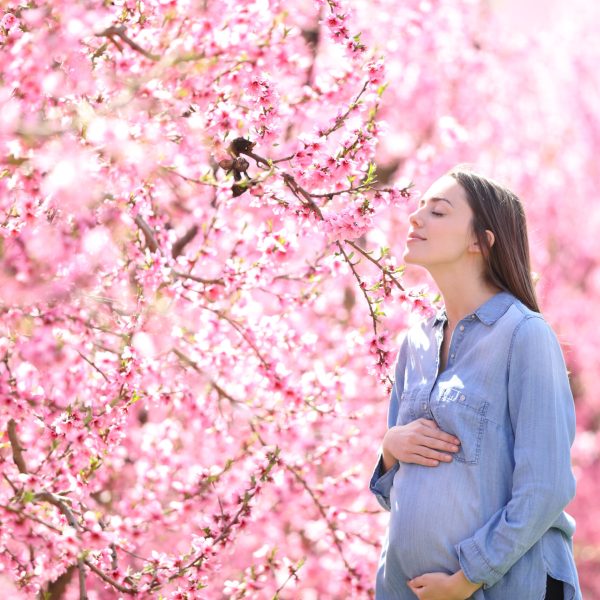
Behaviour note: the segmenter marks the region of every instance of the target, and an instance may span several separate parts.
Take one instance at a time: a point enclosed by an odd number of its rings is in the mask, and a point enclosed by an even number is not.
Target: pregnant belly
[[[388,553],[388,560],[392,560],[403,575],[409,578],[428,572],[440,571],[453,574],[460,568],[454,546],[473,535],[482,522],[478,484],[475,469],[457,461],[432,467],[403,463],[395,476],[390,497],[391,506]]]

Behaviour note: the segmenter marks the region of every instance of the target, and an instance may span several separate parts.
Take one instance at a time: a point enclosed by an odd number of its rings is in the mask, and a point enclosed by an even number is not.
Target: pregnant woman
[[[395,379],[388,411],[388,427],[369,487],[391,516],[376,576],[376,600],[582,600],[571,542],[576,522],[564,509],[575,494],[575,480],[571,468],[570,451],[575,431],[574,403],[563,355],[556,335],[539,311],[531,276],[526,223],[522,203],[513,193],[491,180],[464,169],[455,169],[435,182],[425,194],[412,214],[404,261],[428,269],[445,302],[438,314],[410,328],[402,338],[395,370]]]

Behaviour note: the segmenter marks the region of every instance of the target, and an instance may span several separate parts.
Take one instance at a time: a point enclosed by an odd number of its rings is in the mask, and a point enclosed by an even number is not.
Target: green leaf
[[[376,179],[376,172],[377,168],[375,163],[374,162],[370,162],[368,168],[366,176],[363,182],[363,185],[369,185],[375,181]]]
[[[380,85],[377,90],[377,94],[380,98],[381,97],[383,93],[388,86],[389,84],[387,83],[383,83],[385,84]]]
[[[33,502],[35,498],[35,493],[30,490],[26,490],[22,495],[22,501],[25,505],[26,504]]]

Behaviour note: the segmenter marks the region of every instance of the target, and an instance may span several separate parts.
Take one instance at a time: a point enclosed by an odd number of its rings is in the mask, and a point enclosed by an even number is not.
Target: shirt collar
[[[514,295],[507,291],[501,291],[490,298],[473,312],[465,317],[470,319],[474,315],[478,317],[480,321],[487,325],[492,325],[505,313],[515,300]],[[447,320],[447,315],[444,305],[437,311],[434,326],[439,323]]]

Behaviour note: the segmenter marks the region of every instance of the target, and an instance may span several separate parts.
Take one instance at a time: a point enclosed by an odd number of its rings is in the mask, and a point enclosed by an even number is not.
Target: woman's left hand
[[[433,572],[424,574],[408,581],[407,584],[419,600],[465,600],[471,597],[473,592],[471,588],[463,586],[464,578],[457,578],[458,573],[451,575],[440,572]],[[476,584],[469,584],[473,586]]]

